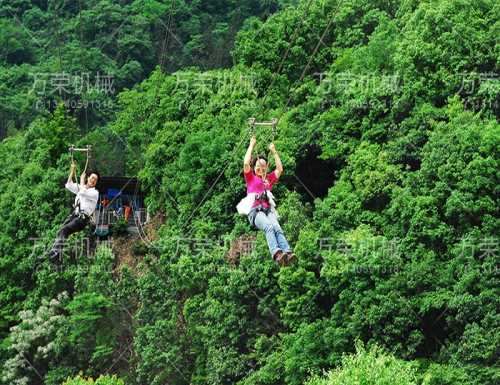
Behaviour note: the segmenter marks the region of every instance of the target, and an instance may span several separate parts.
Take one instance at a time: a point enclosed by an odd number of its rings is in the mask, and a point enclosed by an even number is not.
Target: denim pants
[[[286,239],[283,231],[279,223],[275,214],[271,211],[266,215],[264,212],[260,211],[256,214],[254,223],[257,228],[264,231],[270,252],[272,257],[279,250],[286,252],[291,251],[290,247]],[[251,222],[251,215],[249,219]]]

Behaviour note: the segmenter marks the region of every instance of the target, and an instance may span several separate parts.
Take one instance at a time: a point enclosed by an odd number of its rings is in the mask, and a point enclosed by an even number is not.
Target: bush
[[[416,367],[412,363],[400,360],[389,354],[385,353],[375,346],[367,352],[362,345],[358,344],[356,347],[356,354],[342,357],[342,367],[328,373],[327,378],[322,378],[316,377],[309,381],[307,385],[357,385],[361,384],[368,385],[417,385]]]
[[[473,385],[478,383],[475,381],[469,376],[464,368],[447,365],[443,365],[434,363],[431,363],[426,369],[426,370],[422,377],[422,385],[447,385],[464,384]]]
[[[79,375],[72,379],[67,379],[62,385],[126,385],[122,379],[116,377],[116,375],[111,376],[107,375],[101,375],[95,380],[90,377],[86,379]]]
[[[111,233],[118,236],[127,234],[127,230],[128,226],[127,222],[122,218],[120,218],[117,222],[112,225],[111,226]]]

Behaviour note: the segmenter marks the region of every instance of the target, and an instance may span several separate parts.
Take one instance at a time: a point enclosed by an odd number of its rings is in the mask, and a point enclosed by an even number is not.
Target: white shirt
[[[98,201],[99,193],[94,187],[88,188],[83,185],[78,185],[73,182],[68,182],[65,186],[68,190],[75,194],[76,194],[75,200],[75,204],[78,208],[78,201],[80,205],[80,210],[90,216],[94,213],[96,206]]]

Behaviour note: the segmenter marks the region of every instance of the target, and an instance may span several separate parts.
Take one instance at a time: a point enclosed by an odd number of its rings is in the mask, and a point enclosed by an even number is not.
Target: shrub
[[[326,378],[315,377],[308,382],[308,385],[357,385],[361,384],[370,385],[417,385],[417,380],[416,367],[411,363],[395,358],[393,355],[385,353],[375,346],[368,351],[360,344],[357,344],[355,354],[343,357],[341,367],[329,372]]]

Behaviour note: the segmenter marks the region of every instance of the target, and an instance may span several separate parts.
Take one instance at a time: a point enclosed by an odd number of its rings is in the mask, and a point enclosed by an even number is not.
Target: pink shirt
[[[275,170],[266,176],[266,180],[264,181],[251,170],[247,173],[244,173],[244,177],[246,182],[247,190],[247,194],[251,193],[255,193],[259,194],[263,192],[267,189],[267,190],[271,190],[273,185],[277,183],[278,179],[276,175],[276,170]],[[265,201],[260,202],[256,200],[252,207],[256,206],[260,203],[265,207],[269,207],[269,204]]]

